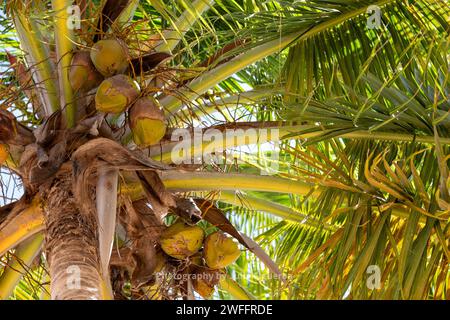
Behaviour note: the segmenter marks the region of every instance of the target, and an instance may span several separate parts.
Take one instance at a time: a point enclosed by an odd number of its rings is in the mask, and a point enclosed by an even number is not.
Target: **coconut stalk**
[[[58,75],[59,79],[60,105],[65,111],[66,120],[66,124],[69,128],[74,126],[76,122],[76,116],[77,110],[69,75],[72,60],[74,45],[74,41],[73,30],[69,29],[68,22],[69,15],[66,9],[73,4],[73,0],[52,0],[52,7],[55,13],[55,38]]]
[[[58,92],[54,75],[55,68],[52,62],[49,58],[49,50],[44,44],[43,38],[35,22],[18,9],[12,13],[13,15],[14,23],[20,42],[21,46],[26,53],[25,58],[29,67],[32,69],[33,80],[35,84],[43,84],[35,87],[42,106],[46,115],[48,116],[59,109]]]
[[[25,240],[44,229],[44,220],[39,202],[36,198],[28,207],[16,215],[10,220],[4,222],[0,227],[0,256],[4,255],[9,250],[13,248]]]

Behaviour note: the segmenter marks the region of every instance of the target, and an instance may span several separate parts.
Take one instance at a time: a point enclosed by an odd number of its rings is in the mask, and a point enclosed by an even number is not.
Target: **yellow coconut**
[[[97,70],[101,73],[106,77],[109,77],[116,74],[125,72],[128,66],[128,50],[126,46],[122,41],[114,39],[104,39],[106,40],[101,40],[94,44],[90,52],[90,56],[93,63]]]
[[[123,75],[116,75],[103,81],[98,88],[95,98],[96,107],[98,111],[110,113],[120,113],[126,110],[131,103],[137,98],[140,92],[139,85],[134,80],[127,76]]]
[[[0,144],[0,165],[3,165],[6,161],[8,159],[9,153],[6,145],[4,144]]]
[[[205,299],[210,299],[214,291],[215,287],[206,282],[207,281],[195,279],[192,284],[193,284],[193,287],[196,292]]]
[[[184,259],[195,254],[201,248],[204,237],[204,231],[198,226],[191,226],[186,224],[182,221],[177,221],[163,232],[160,239],[161,249],[167,254],[172,257],[179,259]]]
[[[150,97],[142,97],[135,102],[130,111],[130,126],[132,130],[135,143],[141,147],[145,147],[153,145],[159,142],[164,136],[166,132],[166,127],[164,113],[154,98]]]
[[[77,51],[73,56],[69,73],[69,79],[72,87],[74,91],[88,91],[98,86],[102,82],[103,77],[96,69],[91,60],[89,51]]]
[[[221,270],[215,270],[209,269],[205,267],[196,267],[192,271],[191,275],[193,288],[197,293],[205,299],[209,299],[212,295],[214,291],[215,287],[219,283],[221,275],[222,277],[225,271]]]
[[[205,261],[208,267],[215,269],[221,269],[226,267],[233,263],[237,260],[240,255],[240,252],[237,241],[221,232],[214,232],[206,237],[204,245],[204,250],[203,252]]]

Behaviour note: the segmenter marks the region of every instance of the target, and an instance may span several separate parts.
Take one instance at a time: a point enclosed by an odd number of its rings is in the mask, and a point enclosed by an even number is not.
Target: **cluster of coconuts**
[[[159,106],[157,101],[151,96],[141,96],[141,90],[138,83],[126,73],[129,65],[129,54],[128,49],[123,41],[115,39],[104,39],[95,43],[89,51],[78,51],[73,56],[69,75],[71,86],[75,92],[86,92],[96,88],[95,101],[96,109],[101,112],[115,114],[119,114],[129,110],[129,123],[135,143],[143,148],[157,143],[162,139],[166,131],[164,112]]]
[[[189,259],[193,266],[192,271],[198,275],[193,278],[193,284],[194,290],[206,299],[210,297],[214,291],[214,287],[218,282],[220,276],[224,273],[224,269],[236,261],[239,257],[241,252],[235,239],[220,231],[216,231],[205,237],[205,233],[201,227],[197,225],[189,225],[179,219],[162,233],[160,240],[160,244],[163,251],[168,255],[174,258],[181,260]]]

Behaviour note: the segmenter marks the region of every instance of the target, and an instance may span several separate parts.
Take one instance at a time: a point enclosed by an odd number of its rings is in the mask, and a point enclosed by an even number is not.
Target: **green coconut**
[[[236,240],[232,238],[221,232],[214,232],[206,237],[204,244],[204,248],[203,252],[205,261],[207,266],[213,269],[221,269],[226,267],[235,262],[239,257],[241,252],[240,251]]]
[[[89,51],[77,51],[73,56],[69,73],[69,79],[73,90],[77,92],[78,91],[88,91],[96,87],[100,84],[103,79],[103,77],[96,69],[91,60]]]
[[[123,75],[115,75],[115,76],[105,79],[100,85],[97,90],[95,98],[96,109],[99,111],[109,113],[120,113],[125,111],[128,107],[140,94],[140,89],[138,84],[130,77]]]
[[[160,240],[161,247],[164,252],[170,256],[181,260],[191,256],[198,252],[198,251],[202,246],[204,235],[203,229],[198,226],[193,226],[186,224],[182,221],[177,221],[166,229],[161,235]]]
[[[166,127],[164,113],[154,98],[150,97],[142,97],[135,102],[130,111],[130,126],[132,130],[135,143],[142,147],[147,147],[158,143],[164,136],[166,132]]]
[[[128,50],[126,46],[122,41],[114,39],[104,39],[106,40],[101,40],[94,44],[90,52],[90,56],[93,63],[96,69],[106,77],[125,72],[128,66]]]

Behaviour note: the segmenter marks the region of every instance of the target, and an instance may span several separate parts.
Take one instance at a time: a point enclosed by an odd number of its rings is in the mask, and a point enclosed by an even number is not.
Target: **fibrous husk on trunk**
[[[121,201],[125,206],[126,214],[121,213],[119,217],[122,224],[126,229],[131,245],[129,245],[130,253],[126,260],[134,262],[124,271],[116,261],[112,262],[115,266],[112,274],[115,282],[114,288],[120,287],[120,283],[130,279],[134,289],[138,288],[151,282],[157,264],[155,258],[156,243],[163,228],[161,217],[167,212],[171,197],[165,190],[164,186],[155,170],[171,168],[162,164],[144,157],[137,153],[133,153],[114,141],[103,138],[99,138],[90,141],[78,148],[72,155],[74,186],[74,194],[84,214],[95,216],[95,202],[91,197],[99,171],[111,169],[137,171],[139,175],[146,182],[145,189],[149,195],[146,201],[131,202],[127,197],[122,197]],[[153,212],[152,207],[158,207],[158,215]],[[152,208],[148,207],[149,201]]]
[[[52,299],[73,300],[95,300],[102,299],[102,285],[100,273],[100,264],[98,254],[98,247],[97,226],[94,216],[82,214],[72,191],[72,179],[70,171],[62,170],[51,186],[43,196],[45,205],[44,210],[46,229],[45,249],[49,266],[51,279],[51,293]]]
[[[98,227],[95,200],[95,187],[99,170],[106,169],[145,170],[166,168],[165,166],[151,160],[135,155],[114,141],[103,138],[98,138],[90,141],[79,147],[72,155],[71,161],[62,166],[58,174],[48,182],[49,186],[44,193],[44,200],[46,204],[46,225],[48,232],[47,250],[49,259],[50,271],[53,281],[52,297],[59,299],[102,299],[101,273],[98,249]],[[153,272],[155,262],[153,258],[155,241],[151,241],[146,233],[142,238],[136,239],[136,247],[133,252],[137,266],[133,272],[136,286],[148,282]],[[74,291],[68,290],[65,284],[71,281],[71,272],[77,273],[81,272],[80,288]]]

